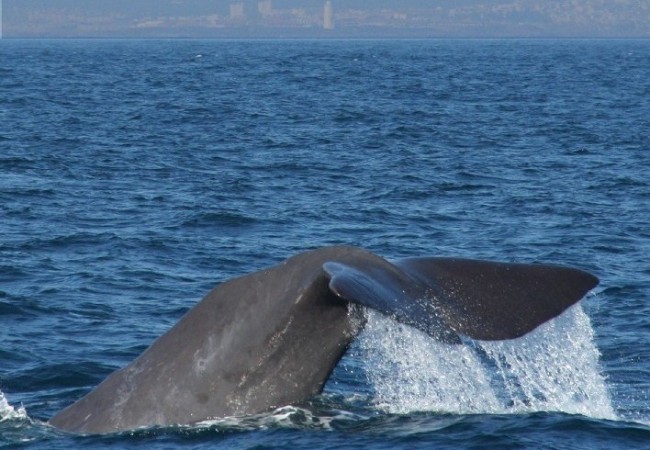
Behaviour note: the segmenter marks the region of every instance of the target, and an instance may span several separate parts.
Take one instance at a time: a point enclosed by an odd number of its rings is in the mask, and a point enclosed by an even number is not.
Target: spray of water
[[[17,408],[14,407],[9,404],[4,394],[0,390],[0,423],[10,420],[19,420],[28,419],[28,417],[24,407],[21,406]]]
[[[468,340],[462,345],[448,345],[437,342],[415,329],[401,325],[373,311],[367,311],[368,323],[359,340],[360,348],[367,366],[365,371],[374,389],[374,401],[378,407],[389,412],[401,414],[417,411],[435,411],[459,414],[496,414],[550,411],[579,414],[596,418],[616,419],[608,390],[598,365],[599,353],[594,343],[593,331],[589,319],[580,306],[574,306],[560,317],[541,326],[524,337],[512,341],[481,342]]]

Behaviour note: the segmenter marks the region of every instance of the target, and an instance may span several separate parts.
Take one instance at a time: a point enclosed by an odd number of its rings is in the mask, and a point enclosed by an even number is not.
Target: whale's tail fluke
[[[330,277],[330,288],[338,295],[346,300],[362,304],[394,317],[402,322],[420,329],[440,340],[451,343],[459,341],[456,333],[480,340],[500,340],[517,338],[531,331],[543,323],[557,316],[584,296],[599,283],[596,277],[581,270],[553,265],[500,263],[476,260],[443,258],[409,258],[396,261],[393,265],[326,262],[324,268]]]
[[[91,392],[53,417],[49,423],[63,430],[79,433],[109,433],[144,427],[194,423],[205,419],[259,413],[275,407],[301,402],[320,392],[331,372],[361,328],[364,318],[343,299],[370,307],[415,327],[444,342],[460,343],[460,335],[489,340],[516,338],[556,316],[576,302],[598,283],[596,278],[582,271],[554,266],[510,264],[455,259],[421,258],[405,259],[392,263],[368,251],[351,247],[327,247],[299,254],[275,266],[219,284],[173,327],[130,364],[110,375]]]

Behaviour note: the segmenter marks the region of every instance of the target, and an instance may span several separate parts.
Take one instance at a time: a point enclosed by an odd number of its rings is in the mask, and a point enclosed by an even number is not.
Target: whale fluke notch
[[[376,265],[358,264],[354,262],[343,263],[336,261],[327,262],[322,266],[329,278],[329,288],[338,296],[350,302],[356,303],[378,311],[393,318],[402,323],[417,328],[442,342],[459,344],[461,341],[456,331],[449,327],[444,317],[445,311],[441,310],[435,294],[395,265],[383,260],[383,264]]]
[[[559,314],[586,294],[598,281],[594,276],[575,269],[543,265],[510,264],[443,258],[409,258],[390,262],[368,251],[354,247],[336,246],[304,252],[272,267],[219,284],[171,328],[129,365],[112,373],[92,391],[54,416],[48,423],[63,430],[83,434],[120,432],[143,427],[192,424],[207,419],[260,413],[278,407],[301,402],[320,392],[334,367],[364,324],[359,308],[350,308],[350,301],[372,308],[419,329],[444,342],[460,343],[459,334],[478,339],[508,339],[520,336]]]

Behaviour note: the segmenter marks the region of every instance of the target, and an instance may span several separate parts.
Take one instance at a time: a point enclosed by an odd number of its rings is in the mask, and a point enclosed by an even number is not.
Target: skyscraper
[[[270,0],[260,0],[258,3],[258,12],[264,17],[270,15],[272,11],[272,1]]]
[[[325,2],[324,9],[324,13],[323,28],[327,30],[331,30],[334,29],[333,13],[333,9],[331,1],[330,2],[329,0]]]

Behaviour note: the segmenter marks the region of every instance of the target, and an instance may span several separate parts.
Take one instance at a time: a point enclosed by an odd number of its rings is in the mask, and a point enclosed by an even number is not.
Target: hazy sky
[[[247,35],[272,35],[276,33],[300,36],[330,36],[334,37],[363,35],[382,36],[416,35],[421,36],[536,37],[571,36],[582,37],[637,37],[650,38],[650,0],[372,0],[332,0],[336,28],[327,35],[322,33],[322,13],[324,0],[271,0],[275,16],[262,19],[257,10],[258,0],[2,0],[4,37],[208,37],[219,37],[230,34]],[[243,1],[246,19],[239,22],[230,20],[230,4]]]

